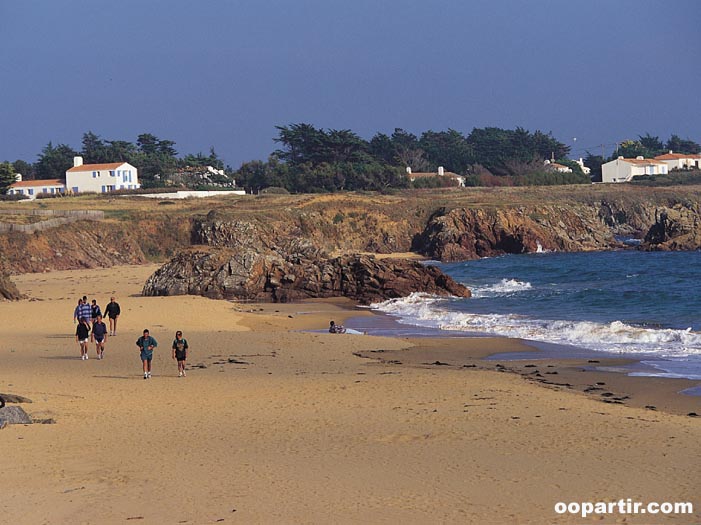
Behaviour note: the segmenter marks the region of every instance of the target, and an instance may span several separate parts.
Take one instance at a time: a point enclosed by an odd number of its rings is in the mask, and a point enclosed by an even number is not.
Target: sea
[[[524,339],[541,348],[548,357],[593,356],[631,357],[640,364],[626,371],[630,374],[701,380],[701,252],[645,252],[632,249],[620,251],[575,253],[538,253],[504,256],[457,263],[434,263],[456,280],[472,290],[472,298],[444,298],[420,293],[371,305],[372,309],[390,316],[396,324],[391,335],[500,336]],[[379,331],[360,325],[360,329],[375,333]]]

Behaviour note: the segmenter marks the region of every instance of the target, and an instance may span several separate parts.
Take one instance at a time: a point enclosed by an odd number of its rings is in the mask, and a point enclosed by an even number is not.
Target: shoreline
[[[581,348],[466,332],[449,332],[401,323],[391,315],[367,309],[374,317],[348,318],[349,326],[362,330],[379,329],[380,335],[402,339],[414,345],[406,349],[379,354],[367,351],[362,357],[377,360],[380,364],[448,369],[474,369],[516,373],[531,382],[544,386],[583,394],[607,404],[618,404],[684,416],[695,413],[701,417],[700,381],[695,379],[628,375],[647,368],[638,357],[623,357]],[[694,393],[684,393],[685,389]]]

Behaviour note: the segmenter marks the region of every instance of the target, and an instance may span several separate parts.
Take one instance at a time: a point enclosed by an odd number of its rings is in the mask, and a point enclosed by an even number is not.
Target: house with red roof
[[[701,169],[701,155],[697,154],[686,154],[674,153],[671,149],[667,154],[659,155],[654,158],[655,160],[663,162],[668,165],[668,170],[677,169]]]
[[[66,187],[63,180],[59,179],[35,180],[22,180],[21,175],[18,175],[17,181],[11,185],[7,192],[8,195],[24,195],[30,199],[34,199],[41,194],[64,194]]]
[[[634,159],[620,156],[618,158],[602,165],[602,182],[607,183],[613,183],[630,182],[634,177],[644,175],[663,175],[668,173],[668,167],[666,163],[655,159],[646,159],[640,155]]]
[[[74,159],[74,166],[66,171],[66,187],[68,192],[75,194],[86,192],[104,193],[122,189],[136,189],[140,188],[137,168],[125,162],[98,164],[83,164],[83,158],[77,155]]]

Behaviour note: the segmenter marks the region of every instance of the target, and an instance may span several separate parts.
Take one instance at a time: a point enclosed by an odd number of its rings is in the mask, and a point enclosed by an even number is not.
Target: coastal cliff
[[[483,188],[407,192],[394,195],[352,194],[268,196],[153,203],[135,199],[79,201],[104,210],[105,220],[72,223],[28,233],[13,231],[0,233],[0,247],[8,274],[144,263],[148,261],[167,261],[181,250],[194,246],[251,250],[261,253],[293,254],[302,241],[328,258],[360,253],[383,254],[412,251],[435,260],[454,261],[506,254],[529,253],[541,250],[578,251],[619,249],[625,247],[624,240],[635,239],[643,250],[693,250],[701,248],[701,187],[670,188],[641,188],[605,185],[592,187],[512,188]],[[68,206],[74,201],[54,199],[36,206]],[[13,220],[10,212],[2,212],[2,221]]]

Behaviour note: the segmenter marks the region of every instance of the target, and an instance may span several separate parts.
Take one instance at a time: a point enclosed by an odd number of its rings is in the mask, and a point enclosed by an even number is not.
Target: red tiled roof
[[[657,161],[653,159],[639,159],[625,158],[623,159],[619,159],[619,160],[630,163],[640,165],[660,165],[665,163],[663,162]]]
[[[95,164],[86,164],[79,166],[75,166],[67,170],[67,172],[82,172],[93,171],[112,170],[117,168],[121,166],[127,162],[117,162],[119,163]]]
[[[669,160],[690,159],[701,159],[701,155],[697,154],[690,154],[670,153],[666,154],[655,156],[655,160]]]
[[[65,182],[60,179],[48,179],[44,180],[28,180],[16,182],[11,185],[11,188],[36,187],[49,186],[65,186]]]

